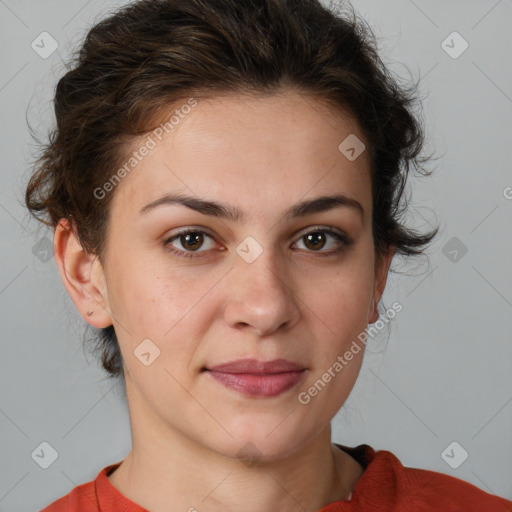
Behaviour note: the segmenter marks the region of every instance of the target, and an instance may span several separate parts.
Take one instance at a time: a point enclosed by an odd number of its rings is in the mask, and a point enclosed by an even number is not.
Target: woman
[[[412,95],[399,87],[382,64],[360,20],[339,18],[315,1],[256,0],[240,3],[228,0],[144,0],[124,8],[90,29],[74,67],[58,83],[55,100],[57,127],[27,188],[27,205],[34,214],[54,227],[54,252],[62,280],[82,317],[101,331],[104,370],[125,380],[133,443],[125,460],[102,469],[97,478],[45,508],[45,512],[76,511],[129,511],[320,510],[324,512],[376,510],[512,511],[512,503],[453,477],[403,466],[393,454],[363,445],[353,448],[332,444],[330,422],[353,388],[363,359],[367,326],[379,321],[379,307],[393,255],[418,255],[436,234],[411,231],[402,222],[404,186],[410,169],[421,169],[422,130],[410,109]]]

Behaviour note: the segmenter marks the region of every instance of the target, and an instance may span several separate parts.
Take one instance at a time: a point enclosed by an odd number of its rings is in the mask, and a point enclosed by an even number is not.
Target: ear
[[[393,257],[395,253],[395,247],[389,247],[387,252],[376,257],[375,264],[375,283],[373,296],[369,311],[368,322],[373,323],[377,321],[379,317],[378,306],[386,285],[389,268]]]
[[[112,321],[108,299],[106,281],[102,266],[97,255],[85,253],[76,235],[76,230],[67,219],[61,219],[55,229],[54,236],[54,256],[57,263],[62,281],[66,289],[82,317],[91,325],[98,328],[103,328],[112,325]]]

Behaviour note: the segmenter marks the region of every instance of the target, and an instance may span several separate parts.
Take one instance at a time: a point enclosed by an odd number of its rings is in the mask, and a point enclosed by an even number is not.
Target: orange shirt
[[[354,448],[336,444],[360,463],[366,469],[355,485],[351,501],[336,501],[322,508],[320,512],[486,512],[512,512],[512,502],[485,492],[477,487],[462,480],[443,474],[425,470],[404,467],[394,455],[387,451],[376,451],[368,445],[360,445]],[[112,485],[107,477],[109,473],[119,466],[120,462],[102,469],[94,481],[78,486],[68,494],[47,507],[40,512],[149,512],[125,497]]]

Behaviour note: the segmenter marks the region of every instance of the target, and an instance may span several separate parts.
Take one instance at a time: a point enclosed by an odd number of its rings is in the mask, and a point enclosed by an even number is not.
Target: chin
[[[315,432],[304,431],[304,425],[299,422],[295,424],[285,419],[286,414],[278,418],[274,418],[270,421],[264,421],[260,418],[251,420],[246,419],[245,424],[232,425],[228,430],[233,437],[225,436],[211,448],[220,454],[232,458],[237,458],[248,465],[253,465],[257,462],[270,462],[285,459],[300,450],[307,442],[315,437]]]

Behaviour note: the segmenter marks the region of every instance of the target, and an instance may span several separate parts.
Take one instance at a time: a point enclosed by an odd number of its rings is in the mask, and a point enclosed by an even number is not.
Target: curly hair
[[[83,249],[101,258],[104,249],[111,193],[99,201],[94,192],[106,182],[123,159],[123,153],[135,137],[147,133],[158,125],[163,111],[189,97],[204,98],[223,93],[269,94],[291,89],[306,93],[354,116],[369,143],[373,205],[373,235],[376,254],[381,256],[392,246],[398,254],[409,256],[421,254],[437,232],[420,233],[405,226],[404,215],[408,206],[405,187],[411,169],[427,175],[422,154],[424,135],[421,121],[413,111],[416,87],[401,85],[379,57],[374,35],[366,23],[347,6],[344,15],[336,13],[316,0],[140,0],[123,7],[91,28],[56,88],[54,102],[56,125],[43,148],[26,189],[26,206],[37,219],[54,228],[62,218],[72,221]],[[97,340],[103,367],[110,376],[123,376],[122,362],[114,327],[101,329]]]

